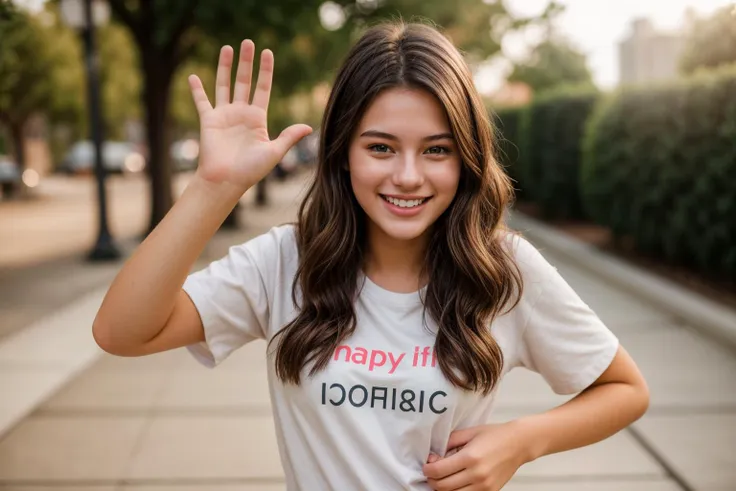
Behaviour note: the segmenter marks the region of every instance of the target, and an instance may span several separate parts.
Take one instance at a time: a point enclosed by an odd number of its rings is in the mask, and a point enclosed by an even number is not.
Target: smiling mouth
[[[416,199],[410,199],[408,200],[395,198],[388,196],[384,195],[380,195],[382,199],[393,205],[403,208],[413,208],[421,205],[428,201],[431,197],[420,198]]]

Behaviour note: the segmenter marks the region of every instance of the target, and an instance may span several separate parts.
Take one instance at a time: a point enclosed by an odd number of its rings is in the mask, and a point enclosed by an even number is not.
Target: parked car
[[[133,174],[143,171],[146,165],[144,156],[139,152],[134,144],[128,142],[108,141],[103,143],[103,160],[106,171],[110,173]],[[85,174],[94,173],[95,158],[93,142],[85,140],[75,143],[69,150],[59,166],[59,170],[71,174]]]
[[[195,170],[198,164],[199,148],[199,144],[198,140],[189,138],[191,139],[177,140],[170,146],[170,156],[173,166],[174,172]]]
[[[17,184],[22,181],[22,177],[17,165],[11,158],[0,154],[0,184]]]

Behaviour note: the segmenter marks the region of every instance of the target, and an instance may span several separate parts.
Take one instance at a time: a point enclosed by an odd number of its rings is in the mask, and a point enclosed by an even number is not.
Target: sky
[[[733,0],[558,0],[567,8],[557,21],[558,30],[567,36],[586,56],[595,81],[601,88],[610,88],[618,83],[618,43],[628,35],[631,21],[638,17],[648,17],[656,28],[668,30],[677,28],[683,24],[686,9],[691,8],[698,14],[708,14],[725,5],[733,4]],[[476,83],[481,91],[489,91],[501,85],[509,67],[508,62],[497,60],[480,67],[476,77]],[[538,38],[533,31],[509,35],[504,41],[504,55],[512,59],[522,56]],[[507,6],[512,13],[526,16],[538,14],[544,10],[549,0],[505,0]],[[17,3],[33,6],[42,5],[45,0],[16,0]]]
[[[614,87],[618,81],[618,43],[629,35],[631,21],[638,17],[648,17],[657,29],[670,30],[683,26],[686,9],[691,8],[698,14],[710,14],[720,7],[734,3],[730,0],[559,0],[567,8],[556,24],[559,31],[575,44],[577,48],[587,55],[588,63],[596,83],[603,88]],[[502,82],[507,66],[503,63],[496,62],[483,67],[475,78],[480,90],[486,91],[498,86]],[[512,58],[522,56],[531,44],[537,39],[533,32],[508,35],[504,40],[504,54]],[[533,15],[542,13],[549,0],[505,0],[512,13],[523,15]]]

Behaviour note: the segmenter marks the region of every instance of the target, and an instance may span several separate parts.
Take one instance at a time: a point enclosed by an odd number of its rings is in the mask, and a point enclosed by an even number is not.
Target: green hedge
[[[495,116],[494,123],[496,128],[497,140],[497,157],[509,176],[513,181],[517,199],[524,199],[524,187],[521,177],[519,147],[519,124],[523,108],[520,107],[516,108],[509,108],[499,109],[491,113]]]
[[[576,219],[585,218],[581,202],[579,186],[579,175],[582,162],[582,142],[586,123],[599,97],[599,93],[593,88],[564,88],[534,99],[522,116],[520,128],[521,133],[522,179],[532,200],[539,204],[546,218],[569,218]]]
[[[585,138],[584,149],[585,160],[580,179],[585,207],[596,222],[611,228],[617,237],[632,237],[640,250],[726,277],[736,278],[736,69],[730,68],[706,73],[667,86],[624,90],[602,103],[591,118]]]

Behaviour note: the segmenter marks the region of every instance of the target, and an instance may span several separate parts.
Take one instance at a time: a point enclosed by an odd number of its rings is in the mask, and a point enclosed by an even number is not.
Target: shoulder
[[[503,244],[507,251],[509,256],[520,272],[526,297],[538,295],[547,283],[558,276],[557,270],[543,255],[537,247],[519,233],[514,231],[504,231],[502,239]]]

